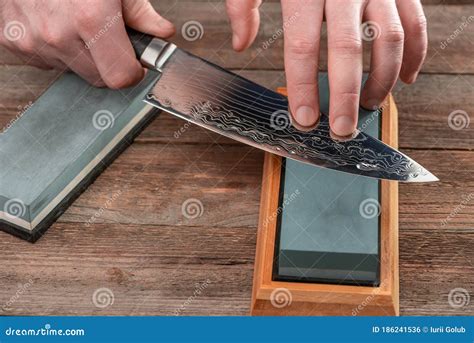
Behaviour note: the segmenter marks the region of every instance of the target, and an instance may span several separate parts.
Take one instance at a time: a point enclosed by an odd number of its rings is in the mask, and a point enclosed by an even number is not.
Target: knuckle
[[[404,40],[404,32],[403,28],[401,24],[394,24],[390,26],[382,33],[382,38],[385,42],[392,43],[402,43]]]
[[[338,108],[340,106],[344,106],[348,104],[359,104],[360,98],[360,93],[356,90],[346,89],[348,90],[342,90],[335,92],[334,97],[335,101],[335,105],[334,108]]]
[[[308,97],[309,96],[317,96],[317,88],[316,82],[312,82],[301,80],[295,80],[291,83],[289,83],[289,93],[293,98],[300,99],[304,99]]]
[[[316,55],[320,52],[318,50],[319,42],[316,40],[305,38],[297,38],[289,41],[287,47],[288,51],[291,55],[302,56],[304,57]]]
[[[47,28],[44,28],[42,34],[43,40],[49,44],[51,46],[57,48],[64,46],[66,43],[64,36],[58,31]]]
[[[127,15],[131,16],[134,18],[142,18],[144,14],[145,15],[154,10],[151,4],[148,0],[144,1],[143,0],[139,1],[131,1],[127,6],[125,11]]]
[[[354,35],[348,35],[336,38],[330,41],[330,47],[334,52],[345,55],[357,55],[361,54],[363,49],[363,45],[361,40],[362,39]]]
[[[75,10],[76,10],[77,15],[74,17],[77,18],[77,25],[81,30],[86,31],[96,31],[96,29],[100,24],[100,19],[101,21],[100,15],[96,9],[96,6],[90,4],[89,1],[84,1],[79,4]]]
[[[31,39],[30,39],[27,38],[19,40],[16,44],[18,49],[22,52],[28,55],[31,55],[36,53],[36,46],[35,42]]]
[[[427,31],[427,20],[425,16],[426,15],[418,15],[410,24],[409,22],[409,26],[408,30],[413,34],[416,35],[422,35],[426,33]]]

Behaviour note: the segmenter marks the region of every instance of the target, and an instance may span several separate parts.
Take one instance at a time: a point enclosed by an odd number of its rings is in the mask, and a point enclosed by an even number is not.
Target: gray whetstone
[[[80,185],[84,186],[103,169],[120,150],[132,141],[134,137],[157,112],[141,100],[157,78],[157,73],[149,72],[146,77],[138,86],[123,90],[114,90],[92,87],[75,74],[64,74],[34,103],[28,111],[0,136],[0,228],[31,240],[41,221],[52,213],[58,202],[65,196],[64,190],[79,181],[78,187],[66,194],[66,198],[71,198],[71,193],[78,193]],[[106,129],[101,129],[98,118],[111,118],[112,125],[106,123]]]
[[[377,255],[379,248],[379,216],[364,216],[360,214],[360,206],[365,201],[375,203],[371,199],[379,202],[379,180],[312,166],[295,161],[286,159],[284,183],[284,199],[288,200],[281,214],[280,243],[279,249],[306,252],[323,252],[369,254]],[[359,115],[359,128],[375,137],[379,137],[379,114],[375,111],[371,112],[361,109]],[[327,75],[323,74],[320,78],[320,104],[323,112],[328,113],[329,101]],[[304,268],[294,268],[298,274]]]

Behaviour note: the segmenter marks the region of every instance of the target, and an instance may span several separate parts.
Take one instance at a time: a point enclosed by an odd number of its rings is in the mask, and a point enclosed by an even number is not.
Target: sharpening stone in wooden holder
[[[7,130],[0,134],[0,229],[32,242],[36,241],[68,207],[95,179],[133,140],[146,125],[157,115],[158,111],[141,100],[157,79],[158,73],[148,72],[146,78],[137,86],[123,90],[114,90],[93,87],[74,74],[64,74]]]
[[[398,186],[396,181],[379,180],[312,166],[266,153],[264,167],[251,308],[251,315],[346,315],[350,316],[369,315],[399,315],[398,238]],[[379,111],[359,110],[359,128],[393,147],[397,147],[398,128],[397,123],[398,118],[395,103],[390,95]],[[329,90],[327,76],[321,75],[319,84],[321,109],[327,114],[329,107]],[[286,89],[280,89],[280,93],[286,93]]]

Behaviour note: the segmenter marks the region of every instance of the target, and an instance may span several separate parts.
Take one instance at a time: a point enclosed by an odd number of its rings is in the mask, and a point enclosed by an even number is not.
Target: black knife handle
[[[151,69],[161,71],[161,69],[176,48],[175,45],[157,37],[154,37],[148,34],[142,33],[127,27],[127,32],[137,57],[143,66]]]
[[[154,37],[148,34],[142,33],[135,30],[131,28],[127,27],[126,30],[135,52],[138,60],[139,58],[139,61],[141,57],[146,48],[147,48],[153,39]]]

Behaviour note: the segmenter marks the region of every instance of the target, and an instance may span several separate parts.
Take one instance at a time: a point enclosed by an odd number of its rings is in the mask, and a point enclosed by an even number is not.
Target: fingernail
[[[418,76],[418,73],[414,74],[413,74],[410,76],[401,77],[402,81],[407,84],[413,84],[416,80]]]
[[[307,127],[313,126],[316,122],[318,118],[312,108],[308,106],[300,106],[295,113],[294,118],[295,120],[300,126]]]
[[[347,136],[352,134],[355,128],[355,124],[354,119],[350,116],[343,115],[336,117],[333,123],[332,129],[334,133],[340,136]]]
[[[416,80],[418,76],[418,73],[416,73],[410,78],[408,83],[411,84],[413,84]]]
[[[241,48],[241,41],[239,37],[236,33],[233,33],[232,42],[233,48],[236,50],[240,50]]]

